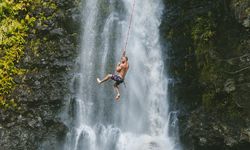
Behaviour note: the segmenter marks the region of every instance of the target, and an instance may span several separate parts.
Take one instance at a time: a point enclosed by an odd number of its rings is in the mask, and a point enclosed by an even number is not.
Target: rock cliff
[[[168,40],[168,55],[167,60],[170,65],[169,69],[170,75],[174,80],[170,87],[170,91],[172,95],[172,105],[180,110],[179,121],[180,137],[185,149],[200,150],[245,150],[250,148],[250,103],[249,99],[250,95],[250,65],[250,28],[249,24],[250,18],[250,4],[249,0],[185,0],[164,0],[166,7],[161,27],[163,42]]]
[[[9,73],[11,69],[7,70],[0,60],[0,70],[7,73],[1,79],[1,90],[6,92],[0,95],[1,106],[0,113],[0,150],[37,150],[42,143],[49,149],[54,149],[55,146],[58,145],[67,132],[67,128],[60,120],[57,116],[63,104],[64,99],[69,93],[68,84],[70,77],[70,73],[73,68],[76,55],[78,51],[80,19],[79,2],[75,0],[29,0],[16,2],[3,0],[0,4],[0,13],[2,20],[0,25],[2,29],[3,40],[10,40],[11,34],[8,33],[23,32],[22,42],[18,45],[15,43],[11,45],[6,42],[1,42],[1,54],[0,59],[3,61],[13,46],[13,51],[17,53],[16,57],[21,58],[17,61],[13,61],[13,67],[23,72],[18,74]],[[10,23],[15,22],[21,26],[17,29],[7,28],[7,25],[3,22],[10,19]],[[7,82],[3,82],[7,77],[11,79]],[[12,87],[7,89],[5,85],[9,85]],[[20,53],[15,51],[20,48]]]

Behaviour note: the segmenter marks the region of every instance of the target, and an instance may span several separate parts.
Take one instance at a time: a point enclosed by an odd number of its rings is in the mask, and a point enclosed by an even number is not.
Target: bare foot
[[[101,84],[101,81],[98,77],[97,80],[98,84]]]
[[[119,101],[120,95],[121,94],[118,94],[115,99],[117,100],[115,101]]]

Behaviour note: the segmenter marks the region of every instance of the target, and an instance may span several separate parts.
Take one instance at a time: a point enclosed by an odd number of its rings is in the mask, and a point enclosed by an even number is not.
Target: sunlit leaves
[[[0,107],[7,108],[11,107],[15,107],[16,105],[13,100],[7,101],[7,97],[11,94],[15,87],[14,77],[22,75],[25,71],[24,69],[17,67],[17,65],[22,57],[24,53],[25,44],[26,44],[25,38],[27,37],[27,32],[29,29],[30,25],[34,22],[34,18],[24,18],[23,15],[18,14],[25,14],[25,12],[30,5],[31,0],[23,0],[16,2],[12,0],[3,0],[0,4],[0,61]]]
[[[38,50],[41,43],[39,39],[32,39],[31,41],[27,41],[28,34],[35,34],[39,31],[35,27],[42,26],[46,26],[45,22],[48,20],[53,18],[55,14],[54,12],[57,7],[53,0],[1,0],[0,3],[0,108],[7,108],[16,107],[14,100],[10,100],[10,96],[14,90],[17,86],[15,82],[15,78],[22,78],[23,74],[24,74],[28,71],[21,68],[19,64],[25,52],[25,47],[29,47],[35,55],[33,56],[38,56],[39,54]],[[49,10],[47,13],[43,10]]]

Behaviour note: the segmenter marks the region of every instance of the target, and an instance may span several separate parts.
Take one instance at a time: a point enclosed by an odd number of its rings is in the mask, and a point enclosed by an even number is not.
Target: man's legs
[[[106,77],[102,80],[101,81],[98,77],[97,79],[97,82],[100,84],[104,82],[109,80],[112,76],[112,74],[110,74],[106,75]]]
[[[114,87],[117,93],[117,95],[115,99],[118,101],[120,97],[120,95],[119,88],[117,82],[116,84],[115,82]]]

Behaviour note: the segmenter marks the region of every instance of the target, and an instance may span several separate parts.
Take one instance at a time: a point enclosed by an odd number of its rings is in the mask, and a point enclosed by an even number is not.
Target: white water
[[[83,1],[81,51],[76,65],[77,71],[72,82],[72,90],[75,94],[70,100],[64,114],[65,121],[70,129],[64,147],[65,150],[176,150],[177,146],[174,141],[174,137],[171,137],[169,133],[168,97],[167,93],[168,81],[164,70],[164,66],[159,39],[159,28],[163,7],[161,0],[136,0],[136,4],[129,42],[127,50],[127,54],[129,58],[130,69],[126,78],[127,88],[120,84],[121,94],[120,102],[115,102],[114,98],[115,94],[112,88],[113,81],[107,82],[100,86],[96,85],[96,77],[103,77],[107,73],[113,73],[115,66],[121,55],[121,49],[124,45],[125,37],[128,27],[130,14],[132,10],[133,0],[87,0]],[[105,14],[102,9],[104,5],[108,6]]]

